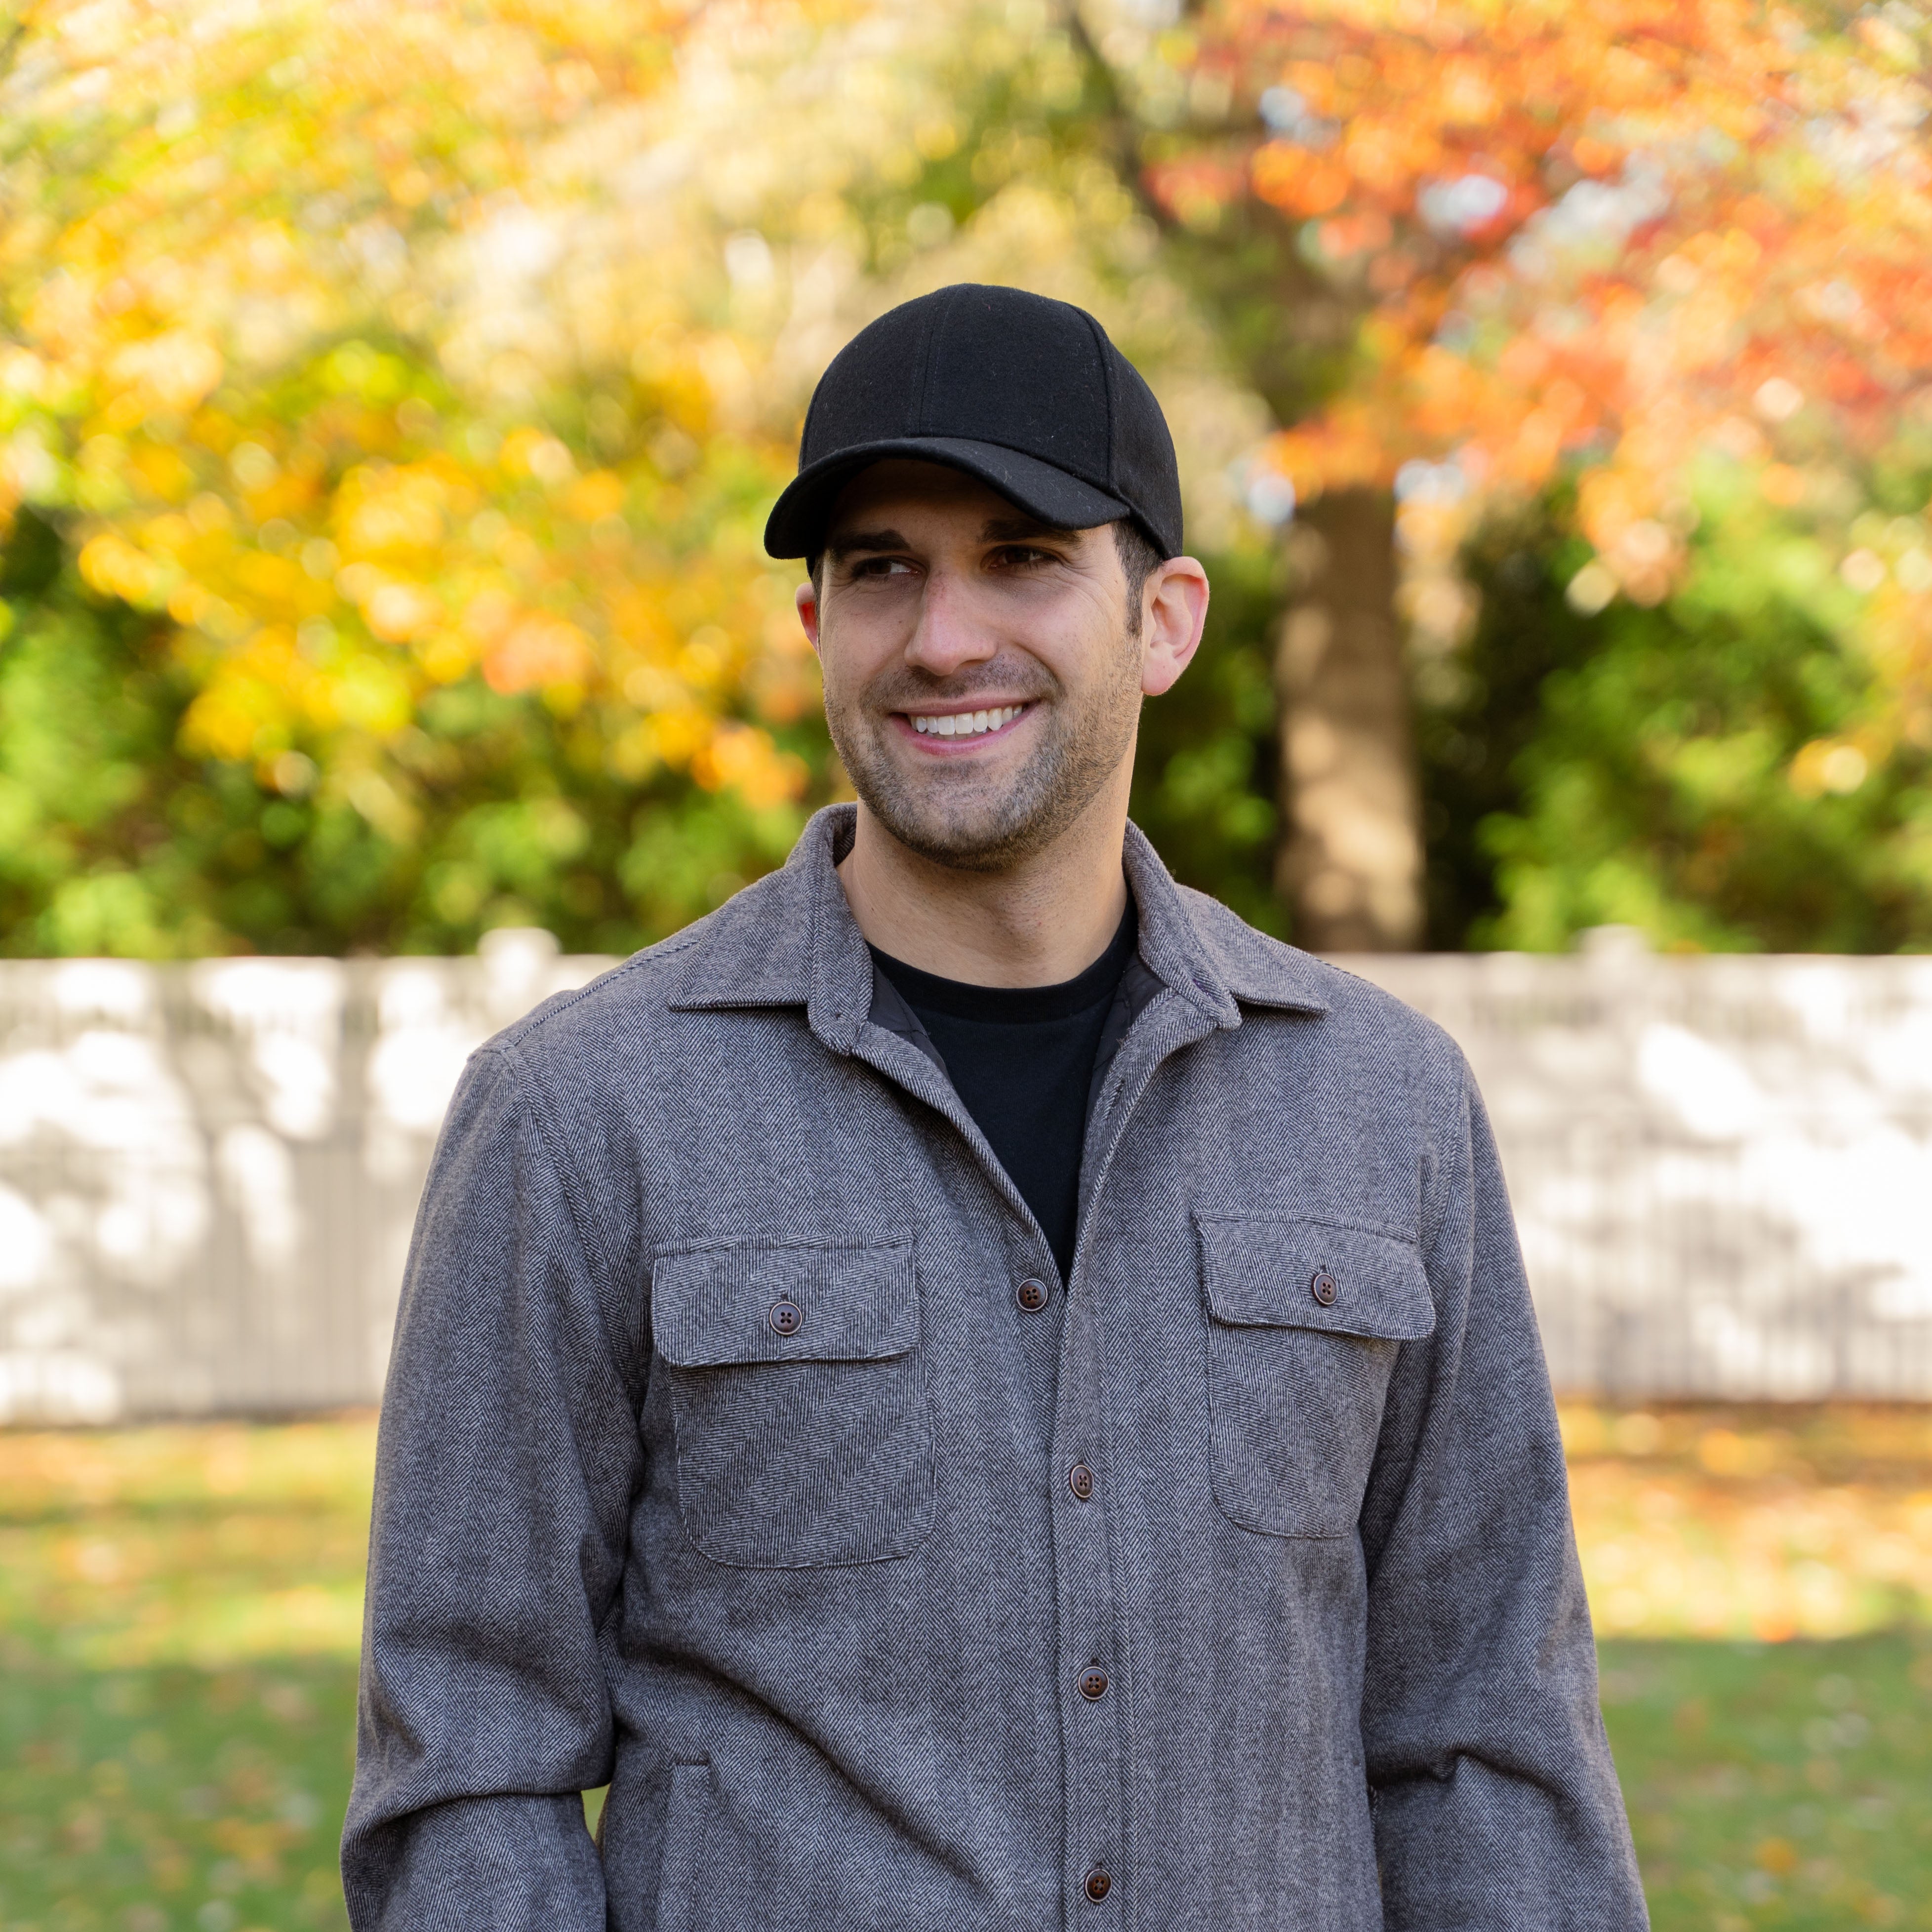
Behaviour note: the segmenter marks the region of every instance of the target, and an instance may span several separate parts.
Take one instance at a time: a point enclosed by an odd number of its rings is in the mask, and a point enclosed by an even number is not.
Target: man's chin
[[[895,842],[931,862],[956,870],[976,872],[998,872],[1028,856],[1043,842],[1030,823],[1016,824],[994,816],[924,814],[904,810],[900,801],[890,801],[882,810],[879,801],[867,800],[873,817]]]
[[[872,817],[895,842],[929,862],[959,871],[996,872],[1026,857],[1051,839],[1051,830],[1039,823],[1044,814],[1016,809],[1016,785],[974,784],[970,796],[962,785],[859,782],[854,783]]]

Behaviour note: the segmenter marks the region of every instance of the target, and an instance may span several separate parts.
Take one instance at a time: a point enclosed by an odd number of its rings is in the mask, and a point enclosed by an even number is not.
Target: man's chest
[[[692,1120],[650,1155],[637,1285],[652,1360],[644,1419],[658,1487],[690,1546],[716,1564],[804,1570],[909,1556],[949,1524],[976,1538],[1046,1532],[1040,1498],[1082,1466],[1090,1502],[1143,1525],[1202,1510],[1261,1534],[1330,1537],[1352,1530],[1396,1349],[1433,1324],[1418,1242],[1420,1158],[1321,1082],[1300,1081],[1288,1042],[1251,1040],[1243,1053],[1216,1036],[1123,1073],[1089,1124],[1079,1253],[1070,1280],[988,1148],[963,1124],[869,1066],[848,1061],[746,1088],[735,1118]]]

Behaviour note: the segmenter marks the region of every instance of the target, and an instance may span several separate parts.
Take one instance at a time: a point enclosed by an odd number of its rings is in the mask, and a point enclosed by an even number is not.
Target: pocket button
[[[1109,1680],[1106,1671],[1095,1665],[1082,1674],[1078,1683],[1078,1688],[1082,1696],[1090,1702],[1097,1701],[1105,1696],[1108,1688]]]
[[[1314,1275],[1310,1285],[1312,1294],[1317,1303],[1324,1307],[1332,1306],[1338,1298],[1340,1292],[1340,1285],[1336,1278],[1325,1269]]]
[[[802,1312],[796,1304],[788,1300],[781,1300],[774,1304],[770,1311],[768,1318],[770,1327],[781,1336],[790,1336],[796,1334],[802,1325]]]
[[[1097,1903],[1105,1900],[1112,1888],[1111,1876],[1104,1869],[1096,1868],[1088,1873],[1084,1881],[1084,1890],[1088,1899]]]

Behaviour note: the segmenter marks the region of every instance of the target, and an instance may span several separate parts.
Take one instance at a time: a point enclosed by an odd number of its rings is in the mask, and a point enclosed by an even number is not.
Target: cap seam
[[[912,430],[914,435],[929,434],[929,398],[940,334],[956,296],[956,289],[967,285],[961,284],[940,292],[942,297],[925,320],[921,342],[922,362],[918,400]]]
[[[1115,373],[1108,351],[1112,346],[1098,320],[1086,310],[1078,310],[1095,340],[1101,368],[1106,410],[1106,485],[1109,494],[1120,495],[1115,481],[1117,460],[1115,428]]]

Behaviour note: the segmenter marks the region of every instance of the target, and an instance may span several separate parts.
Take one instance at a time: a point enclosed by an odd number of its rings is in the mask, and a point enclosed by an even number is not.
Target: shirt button
[[[1036,1312],[1045,1306],[1049,1298],[1049,1291],[1045,1283],[1036,1279],[1029,1278],[1021,1282],[1016,1290],[1016,1298],[1020,1308],[1028,1312]]]
[[[1313,1276],[1310,1286],[1313,1298],[1324,1307],[1333,1306],[1340,1295],[1340,1285],[1336,1278],[1325,1269]]]
[[[1105,1695],[1108,1688],[1109,1680],[1106,1672],[1096,1665],[1087,1670],[1080,1678],[1078,1686],[1081,1694],[1090,1702],[1096,1701]]]
[[[1091,1468],[1083,1462],[1077,1462],[1070,1470],[1068,1480],[1072,1494],[1082,1501],[1089,1500],[1094,1492],[1095,1479]]]
[[[779,1335],[788,1337],[797,1333],[802,1324],[802,1312],[796,1305],[788,1300],[781,1300],[772,1306],[768,1316],[770,1325]]]
[[[1111,1876],[1104,1869],[1096,1868],[1087,1874],[1084,1882],[1084,1890],[1088,1898],[1096,1903],[1104,1900],[1109,1894],[1112,1886]]]

